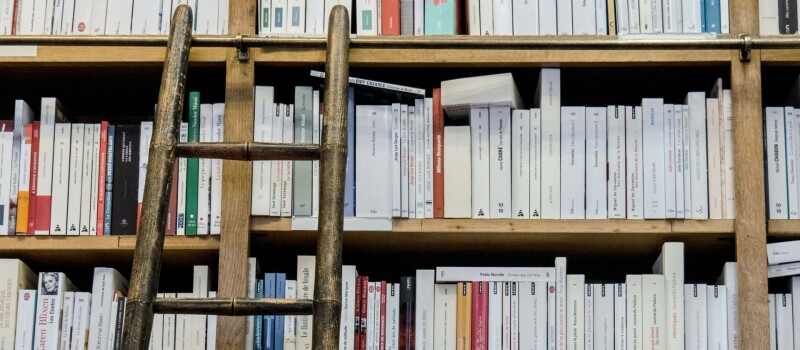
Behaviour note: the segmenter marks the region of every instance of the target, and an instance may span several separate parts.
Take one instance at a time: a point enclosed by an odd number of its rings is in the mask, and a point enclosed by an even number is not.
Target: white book
[[[573,28],[571,34],[578,35],[597,35],[595,5],[594,1],[590,1],[572,0],[572,24]]]
[[[177,326],[176,322],[177,314],[165,314],[164,319],[162,345],[162,350],[175,350],[176,326]],[[177,293],[165,293],[164,296],[166,298],[173,298],[177,297]]]
[[[776,341],[778,349],[794,349],[794,335],[792,311],[792,298],[791,294],[776,294]]]
[[[320,110],[320,90],[313,90],[312,95],[312,142],[320,146],[321,142],[320,143],[323,122],[322,121],[322,117]],[[319,213],[320,176],[319,160],[312,161],[312,217],[318,217]],[[399,171],[397,174],[399,178]]]
[[[511,296],[510,299],[510,329],[511,335],[510,339],[511,349],[519,349],[519,299],[518,282],[511,282],[510,285]]]
[[[655,33],[654,28],[654,17],[653,9],[654,11],[653,2],[656,0],[639,0],[638,3],[639,9],[640,33],[644,34]]]
[[[69,160],[69,181],[66,222],[67,232],[68,235],[79,235],[79,231],[81,215],[81,200],[83,173],[82,171],[84,150],[84,137],[85,131],[84,124],[80,123],[74,123],[71,127],[71,133],[70,152],[72,156]]]
[[[400,283],[388,283],[389,289],[387,293],[386,317],[387,321],[386,328],[386,350],[399,350],[400,312],[400,303],[399,299],[400,291]]]
[[[79,235],[90,235],[89,228],[92,220],[91,213],[91,180],[92,176],[91,172],[92,166],[94,131],[94,124],[86,124],[84,128],[84,135],[82,174],[82,187],[80,203],[81,207],[80,212],[80,218]]]
[[[727,320],[730,315],[727,313],[726,304],[727,299],[726,286],[722,285],[718,286],[710,285],[707,288],[707,310],[708,330],[707,334],[708,338],[708,349],[723,350],[729,349],[728,344],[728,337]]]
[[[594,328],[595,309],[594,300],[594,294],[596,291],[593,284],[587,282],[584,286],[584,315],[583,319],[584,323],[584,349],[594,349],[594,339],[596,332]]]
[[[401,200],[401,217],[405,218],[409,217],[409,165],[409,149],[411,145],[409,141],[409,123],[408,106],[405,104],[401,104],[400,109],[400,122],[401,174],[400,173],[401,182],[400,194]],[[446,157],[444,161],[448,161]]]
[[[18,10],[17,21],[17,26],[16,35],[45,35],[44,31],[46,19],[46,12],[42,10],[46,8],[48,0],[30,0],[20,2],[17,6]],[[45,34],[50,36],[50,33]]]
[[[0,259],[0,295],[5,295],[0,300],[0,348],[7,349],[13,349],[15,342],[15,336],[17,329],[24,328],[24,324],[17,321],[18,314],[17,309],[22,310],[22,306],[26,301],[21,296],[23,291],[36,286],[38,276],[24,263],[20,260],[16,259]],[[30,325],[33,326],[33,318],[30,318]]]
[[[158,349],[162,349],[163,343],[163,334],[164,318],[164,314],[153,314],[153,320],[150,338],[150,343],[149,350]],[[156,298],[163,298],[163,293],[157,293]],[[209,336],[214,333],[216,332],[209,332]]]
[[[210,230],[210,234],[215,235],[221,233],[221,219],[222,197],[222,184],[223,162],[221,159],[213,159],[211,162],[211,177],[210,200],[210,220],[209,224]],[[225,106],[222,102],[213,104],[212,121],[212,137],[211,142],[220,142],[224,141],[224,112]]]
[[[98,31],[93,34],[99,35],[103,34],[108,35],[131,35],[131,26],[133,7],[133,0],[107,0],[106,2],[105,25],[103,33]],[[100,27],[94,22],[95,14],[99,15],[99,13],[93,11],[93,19],[92,23],[95,29],[99,31]],[[94,0],[93,4],[97,5],[98,0]],[[195,10],[193,13],[197,13]]]
[[[64,15],[65,0],[55,0],[53,4],[53,15],[51,20],[46,25],[50,26],[49,32],[53,35],[64,35],[67,33],[61,33],[62,22]],[[45,29],[46,33],[48,30],[46,27]]]
[[[720,3],[721,16],[720,19],[720,34],[730,34],[730,19],[729,0],[721,0]]]
[[[556,307],[556,286],[555,282],[547,282],[547,332],[546,336],[547,340],[547,350],[555,350],[557,343],[557,334]]]
[[[789,263],[776,265],[772,265],[768,267],[768,278],[775,278],[779,277],[792,276],[800,274],[800,262]]]
[[[573,35],[573,17],[572,0],[556,0],[557,10],[557,16],[556,20],[557,24],[558,35]]]
[[[554,280],[555,269],[550,267],[436,267],[435,273],[436,283],[454,283],[464,281],[515,282],[545,282]]]
[[[141,216],[141,209],[144,197],[147,168],[149,157],[150,144],[152,139],[153,131],[153,122],[149,121],[143,121],[140,125],[139,161],[138,191],[137,192],[137,228],[140,214]],[[203,160],[201,158],[200,163],[202,164]],[[201,199],[198,203],[202,203]],[[95,161],[93,156],[93,163]],[[201,231],[197,230],[199,234]]]
[[[626,171],[626,132],[625,128],[626,120],[626,106],[609,106],[607,112],[607,159],[608,163],[607,196],[607,200],[608,218],[619,219],[623,219],[627,217],[626,204],[626,196],[627,192],[626,183],[627,172]]]
[[[702,31],[703,13],[702,2],[698,0],[689,0],[682,3],[682,9],[683,31],[685,33],[701,33]],[[776,21],[775,30],[777,35],[777,16]],[[774,12],[777,15],[777,11]]]
[[[435,270],[416,270],[416,274],[415,295],[416,299],[415,308],[415,349],[420,350],[434,350],[434,300],[435,294],[434,290]]]
[[[356,296],[356,288],[357,272],[355,265],[342,265],[342,297],[341,320],[352,320],[355,318]],[[339,341],[339,349],[348,350],[355,350],[354,343],[355,339],[354,335],[353,322],[341,322]]]
[[[94,269],[94,274],[92,288],[92,294],[91,311],[89,327],[89,349],[99,349],[109,342],[109,337],[113,337],[114,331],[109,328],[111,319],[117,310],[112,310],[111,305],[117,292],[127,293],[128,286],[128,282],[116,269],[99,267]]]
[[[513,35],[539,35],[539,0],[512,0],[513,16],[512,20],[513,26]]]
[[[489,282],[489,298],[488,330],[487,348],[490,350],[502,350],[502,331],[503,325],[502,321],[503,297],[503,282]]]
[[[708,197],[709,219],[721,219],[723,214],[722,201],[721,165],[720,142],[720,120],[718,116],[719,111],[717,98],[706,98],[707,124],[707,137]],[[793,133],[793,129],[792,132],[787,133],[787,140]],[[794,188],[796,194],[796,182]],[[794,155],[792,150],[789,154]],[[793,138],[791,144],[793,147]],[[794,126],[792,123],[792,130]]]
[[[91,293],[85,292],[75,292],[75,302],[72,323],[72,333],[70,337],[70,346],[66,349],[73,350],[79,350],[84,348],[84,346],[88,340],[87,338],[89,331],[89,321],[91,310]]]
[[[271,32],[272,12],[271,14],[272,4],[272,0],[259,0],[258,5],[258,10],[257,14],[258,22],[258,31],[259,35],[267,34]]]
[[[683,169],[684,187],[684,219],[692,219],[692,214],[691,207],[692,209],[691,182],[692,170],[690,152],[691,154],[691,143],[690,120],[688,105],[682,105],[683,125],[683,161],[684,165]]]
[[[271,12],[273,20],[271,22],[271,33],[286,33],[288,25],[288,15],[289,11],[287,7],[287,0],[271,0]]]
[[[180,0],[161,0],[161,9],[159,19],[158,30],[158,34],[163,34],[161,35],[169,34],[172,15],[172,3]]]
[[[606,139],[607,135],[606,128],[607,123],[606,119],[607,109],[603,107],[586,107],[586,149],[585,153],[586,159],[585,163],[586,175],[586,219],[604,219],[608,218],[607,202],[608,202],[606,179],[607,169],[607,152]]]
[[[456,284],[439,284],[434,287],[434,314],[433,312],[434,322],[433,328],[434,334],[434,348],[446,350],[449,349],[456,349],[456,334],[457,288]]]
[[[511,337],[511,290],[511,283],[505,281],[503,284],[502,313],[502,346],[503,350],[512,350]]]
[[[317,0],[308,0],[305,5],[306,6],[305,21],[305,33],[310,34],[323,34],[327,33],[327,27],[326,22],[329,14],[326,10],[326,3],[331,1]],[[345,6],[349,9],[351,6]]]
[[[775,265],[780,264],[800,261],[800,241],[796,240],[794,241],[790,241],[770,243],[767,244],[767,260],[769,265]]]
[[[356,109],[356,178],[356,217],[392,217],[392,177],[391,173],[392,165],[392,126],[390,106],[376,106],[358,105]]]
[[[509,208],[511,205],[511,181],[512,177],[509,153],[509,146],[511,146],[511,112],[509,107],[489,107],[489,151],[490,156],[489,179],[491,180],[490,191],[490,218],[512,218],[512,213]]]
[[[492,0],[493,12],[494,35],[513,35],[513,12],[512,7],[513,5],[512,0]]]
[[[561,186],[561,219],[586,219],[585,200],[586,185],[585,173],[586,121],[586,107],[561,107],[561,166],[562,180],[567,186]]]
[[[776,320],[775,309],[776,305],[775,294],[768,294],[769,319],[770,343],[770,350],[777,350],[777,342],[776,331],[777,333],[776,324]],[[793,307],[795,304],[793,302]]]
[[[626,107],[626,155],[627,215],[628,219],[644,219],[644,192],[643,183],[644,171],[643,167],[644,161],[643,148],[642,141],[643,137],[642,107]]]
[[[249,257],[248,260],[246,273],[247,283],[247,298],[254,298],[256,294],[256,276],[259,272],[257,258]],[[245,316],[246,324],[246,335],[245,348],[248,350],[252,350],[254,345],[253,343],[254,335],[254,325],[255,323],[254,316]],[[286,299],[290,299],[287,295]],[[287,287],[289,285],[287,280]],[[288,316],[286,320],[288,321]]]
[[[297,259],[297,299],[313,299],[314,292],[316,257],[300,255]],[[296,337],[296,346],[301,349],[307,349],[311,347],[312,336],[313,332],[313,316],[297,316],[295,333]]]
[[[666,321],[665,312],[666,308],[665,299],[665,290],[664,275],[646,274],[642,276],[642,299],[643,305],[648,305],[643,310],[642,316],[643,324],[643,343],[649,349],[666,349],[665,337]]]
[[[174,338],[175,342],[174,348],[177,350],[182,349],[191,348],[191,328],[192,324],[191,319],[192,315],[177,314],[175,317],[175,336]],[[192,293],[176,293],[177,298],[192,298]]]
[[[202,35],[212,35],[217,34],[217,25],[219,0],[197,0],[195,16],[196,28],[193,34]]]
[[[542,138],[541,161],[542,176],[541,185],[541,218],[546,219],[559,219],[561,210],[560,199],[561,186],[560,161],[561,154],[560,147],[561,126],[560,69],[542,69],[540,74],[535,97],[535,105],[541,109],[541,124]]]
[[[684,146],[684,136],[683,132],[685,119],[684,118],[682,105],[674,105],[674,133],[673,131],[674,139],[674,165],[673,165],[675,173],[675,192],[676,218],[683,219],[685,214],[684,209]]]
[[[481,23],[480,12],[481,12],[479,0],[468,0],[466,4],[466,9],[468,17],[467,20],[467,30],[469,35],[481,35]],[[401,17],[401,23],[405,21],[405,17]],[[402,35],[406,34],[401,32],[401,36]],[[401,14],[403,11],[401,9]],[[401,7],[403,6],[401,3]]]
[[[493,1],[480,1],[480,35],[495,35],[494,26]],[[417,15],[417,9],[416,5],[418,2],[422,4],[422,0],[415,0],[415,6],[414,10],[415,20],[415,32],[416,30],[416,26],[417,16],[421,17],[424,15]]]
[[[36,289],[20,289],[18,293],[18,301],[16,317],[16,328],[14,342],[14,349],[23,350],[32,350],[34,338],[34,327],[36,320],[36,307],[37,293]]]
[[[471,147],[470,140],[471,138],[469,126],[449,126],[444,128],[444,204],[444,218],[470,218],[472,213],[471,204],[472,174],[470,154]]]
[[[98,186],[99,180],[99,171],[101,128],[101,124],[97,123],[92,125],[94,130],[92,142],[92,164],[91,168],[90,185],[91,192],[89,198],[90,202],[89,223],[89,235],[97,235],[97,216],[98,206],[99,190]],[[150,141],[146,139],[148,146]]]
[[[684,342],[684,280],[684,242],[665,242],[662,247],[662,252],[653,264],[652,271],[655,274],[662,274],[665,278],[665,292],[666,320],[670,320],[666,324],[666,329],[663,330],[663,334],[666,335],[666,345],[668,350],[677,350],[681,349]]]
[[[408,218],[417,218],[416,206],[417,164],[417,159],[416,150],[417,146],[416,137],[417,134],[416,129],[416,106],[409,106],[408,109],[408,179]],[[488,129],[488,116],[487,118],[487,131]]]
[[[296,347],[296,320],[297,316],[286,316],[284,327],[284,350],[294,350]],[[286,284],[285,299],[295,299],[297,291],[297,281],[291,280],[287,280]]]
[[[177,214],[176,235],[185,235],[186,221],[186,199],[187,177],[187,158],[178,158],[178,165],[179,169],[178,174],[178,179]],[[188,123],[181,122],[179,129],[179,142],[184,143],[188,141]]]
[[[414,5],[413,12],[414,16],[413,25],[414,31],[414,35],[424,35],[424,0],[414,0]]]
[[[425,151],[426,147],[425,138],[425,116],[424,99],[415,99],[415,110],[416,114],[415,121],[415,178],[415,206],[416,218],[425,218],[425,183],[426,179],[425,164]]]
[[[191,315],[189,321],[191,324],[191,332],[187,333],[187,340],[190,342],[189,347],[197,349],[205,347],[205,336],[207,333],[207,315]],[[192,298],[208,298],[209,286],[209,267],[206,265],[194,265],[193,271]]]
[[[530,109],[530,148],[529,152],[530,160],[530,177],[529,211],[528,218],[533,219],[541,219],[541,182],[542,178],[541,157],[542,144],[541,119],[541,110],[537,108]]]
[[[792,313],[794,319],[800,317],[800,305],[797,304],[800,302],[800,284],[800,277],[794,276],[789,283],[792,299]],[[793,323],[793,334],[800,334],[797,332],[800,327],[800,322],[796,322],[798,323]],[[794,337],[794,347],[796,348],[800,343],[800,335]]]
[[[708,336],[707,327],[708,323],[707,308],[707,284],[687,284],[683,286],[684,294],[686,296],[684,309],[686,322],[684,330],[685,338],[685,350],[708,350]]]
[[[595,23],[597,28],[596,33],[598,35],[608,35],[608,18],[607,1],[599,0],[595,0],[595,7],[596,19]]]
[[[640,164],[644,171],[643,183],[644,195],[644,219],[661,219],[666,218],[665,171],[664,161],[665,157],[664,146],[664,113],[663,99],[645,98],[642,101],[642,113],[643,134],[642,141],[644,162]]]
[[[254,142],[268,142],[272,141],[272,124],[274,117],[274,87],[270,86],[256,86],[255,91],[255,109],[254,132]],[[252,185],[252,194],[251,211],[252,215],[257,215],[266,216],[270,215],[271,181],[271,161],[257,161],[252,163],[253,170]]]
[[[26,134],[25,128],[33,122],[34,116],[33,112],[29,105],[23,100],[15,100],[14,115],[14,133],[12,163],[10,202],[14,207],[18,206],[20,192],[29,192],[30,168],[30,140],[32,135]],[[16,227],[16,211],[12,207],[8,234],[12,235],[23,230],[27,229],[27,227]],[[0,11],[0,16],[5,15]]]
[[[614,350],[615,331],[614,324],[614,303],[615,291],[614,284],[594,284],[593,289],[594,317],[593,321],[594,337],[593,342],[595,350]]]
[[[663,7],[662,0],[651,0],[652,15],[653,17],[652,23],[653,33],[663,33]]]
[[[14,3],[14,1],[9,0],[5,0],[0,3],[0,35],[12,35],[13,18],[15,14],[16,10]]]
[[[724,203],[725,212],[724,219],[734,219],[736,215],[736,200],[733,146],[734,148],[733,132],[732,90],[726,88],[723,92],[722,114],[723,120],[723,144],[724,148],[723,155],[724,190],[725,194]],[[800,112],[795,108],[795,117],[800,119]],[[800,142],[797,143],[798,151],[800,155]],[[800,133],[800,127],[797,132]],[[800,191],[800,186],[797,190]]]
[[[616,19],[617,23],[616,24],[617,33],[609,33],[612,35],[616,34],[619,35],[623,35],[631,33],[630,30],[630,21],[628,11],[628,0],[622,0],[618,1],[615,1]]]
[[[566,281],[567,326],[566,331],[567,345],[566,350],[583,350],[585,347],[584,339],[585,339],[584,325],[585,289],[585,279],[584,275],[578,275],[568,274]]]
[[[53,155],[54,147],[55,126],[56,122],[62,122],[66,121],[59,101],[54,98],[42,98],[38,163],[37,186],[37,209],[41,208],[46,210],[42,213],[37,210],[35,233],[37,235],[45,235],[49,234],[50,222],[50,209],[52,202]]]
[[[288,16],[286,26],[287,24],[286,31],[289,33],[305,33],[306,17],[306,5],[305,1],[301,0],[288,0],[287,5],[287,14]],[[317,0],[318,4],[322,1]],[[310,5],[313,1],[309,1]]]
[[[534,300],[535,290],[531,283],[532,282],[518,282],[518,302],[519,309],[518,313],[519,335],[519,349],[533,349],[535,340],[534,341],[535,334],[538,330],[534,328],[535,321]],[[542,286],[547,283],[540,283]]]
[[[678,19],[679,8],[680,0],[663,0],[662,7],[663,5],[663,33],[682,33],[682,27],[679,26]]]
[[[692,197],[691,202],[692,219],[708,219],[708,176],[706,146],[706,122],[705,93],[701,92],[691,92],[687,94],[686,100],[689,112],[690,151],[691,173],[691,193]],[[694,145],[700,145],[701,147],[697,147]],[[683,117],[686,118],[686,112]]]
[[[53,205],[50,212],[50,235],[63,235],[67,234],[67,208],[69,201],[69,173],[70,151],[72,129],[71,124],[65,123],[56,124],[56,131],[53,152]],[[6,152],[2,150],[12,145],[10,142],[6,145],[5,139],[8,138],[11,142],[10,137],[6,137],[6,134],[11,135],[11,133],[5,132],[0,134],[0,165],[0,169],[6,169],[11,170],[10,157],[6,157]],[[5,171],[0,171],[0,182],[2,182],[2,189],[7,189],[6,183],[2,178],[11,174],[5,175]],[[6,203],[8,192],[0,191],[0,203]],[[7,232],[6,228],[0,224],[0,232]],[[2,214],[6,217],[3,222],[8,222],[8,212]],[[5,180],[11,180],[7,176]]]
[[[638,0],[628,0],[627,3],[628,7],[627,12],[628,12],[629,26],[630,34],[637,34],[642,33],[640,26],[640,19],[639,4]]]
[[[643,316],[644,308],[642,302],[643,302],[642,275],[626,275],[626,294],[627,298],[626,305],[627,323],[626,328],[627,350],[642,350],[644,345],[643,340]]]
[[[283,193],[282,178],[283,169],[285,162],[281,161],[272,161],[270,173],[271,173],[271,181],[270,185],[271,189],[270,208],[270,216],[281,216],[282,202]],[[286,107],[284,104],[279,104],[273,110],[275,113],[272,125],[272,137],[271,142],[283,142],[284,118]]]
[[[424,218],[433,218],[433,195],[434,157],[433,144],[434,146],[433,133],[433,102],[432,98],[424,98],[424,105],[424,176]]]
[[[781,34],[779,18],[779,11],[778,7],[779,3],[774,1],[758,1],[759,27],[760,35],[764,36],[769,35],[779,35]]]
[[[627,288],[625,283],[616,283],[614,286],[614,331],[615,329],[614,346],[614,350],[623,350],[627,349],[627,330],[628,332],[627,323]]]
[[[217,315],[209,315],[207,318],[207,327],[208,333],[206,337],[206,350],[216,350],[217,325],[217,321],[218,319]],[[217,298],[217,291],[209,291],[209,298]]]
[[[36,349],[58,349],[60,344],[61,328],[61,316],[64,306],[64,297],[66,292],[72,291],[76,290],[71,281],[63,273],[55,272],[39,272],[38,289],[36,307],[36,323],[34,331],[34,343]]]
[[[565,257],[557,257],[555,260],[555,283],[556,299],[555,303],[556,325],[556,333],[555,337],[557,350],[566,350],[568,341],[567,334],[568,321],[567,302],[567,262]]]
[[[674,105],[665,103],[663,111],[664,121],[663,119],[664,153],[664,179],[666,218],[677,218],[676,193],[676,165],[675,158],[676,154],[675,149],[675,143],[676,139],[675,134],[675,120]]]
[[[198,159],[198,187],[197,196],[198,200],[197,217],[197,235],[205,235],[209,234],[210,195],[211,175],[211,159],[203,158]],[[203,143],[210,142],[213,134],[212,130],[213,108],[213,104],[201,104],[200,113],[199,142]]]
[[[741,342],[739,336],[739,320],[737,270],[737,262],[726,262],[721,273],[717,283],[726,287],[726,308],[728,316],[727,321],[727,340],[729,349],[738,349]]]
[[[75,303],[75,292],[72,291],[64,293],[64,299],[63,310],[61,313],[61,333],[59,338],[58,349],[68,349],[70,343],[72,332],[72,321]]]
[[[473,108],[470,112],[471,153],[472,203],[471,207],[473,219],[490,217],[489,204],[491,203],[490,198],[490,162],[491,154],[490,150],[489,113],[489,108]]]
[[[511,154],[511,217],[519,219],[528,219],[530,210],[530,194],[531,158],[530,154],[531,148],[531,125],[530,110],[513,110],[510,127],[511,147],[507,148]]]
[[[9,213],[10,195],[13,149],[13,131],[7,131],[5,132],[0,132],[0,170],[0,199],[1,204],[0,209],[0,232],[4,235],[9,232]],[[66,176],[62,176],[58,178],[54,175],[54,181],[58,181],[66,188]],[[69,137],[69,124],[64,124],[66,131],[61,131]],[[66,152],[69,152],[68,141],[65,144]],[[60,162],[62,165],[68,161],[67,159],[62,159]],[[56,136],[60,135],[57,129]],[[62,167],[61,174],[65,172]],[[64,234],[63,229],[59,234]],[[56,157],[60,152],[56,152]]]
[[[378,35],[378,19],[380,15],[378,12],[378,5],[376,0],[356,0],[356,7],[358,14],[356,24],[356,35]],[[421,35],[423,32],[421,27],[425,24],[421,22],[417,25],[417,7],[415,2],[415,35]],[[416,33],[419,27],[419,34]]]
[[[140,0],[138,1],[133,1],[132,17],[131,24],[130,33],[136,35],[151,35],[160,34],[161,17],[162,6],[164,2],[172,2],[161,0]],[[163,15],[169,16],[171,14],[168,13]]]
[[[391,171],[392,197],[392,217],[402,217],[401,210],[401,153],[400,130],[400,112],[400,103],[395,103],[391,105],[391,125],[392,163]]]

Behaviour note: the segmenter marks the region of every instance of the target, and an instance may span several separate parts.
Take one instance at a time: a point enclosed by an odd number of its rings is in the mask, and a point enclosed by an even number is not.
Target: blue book
[[[704,33],[707,31],[707,27],[706,23],[707,21],[705,16],[706,8],[705,1],[707,0],[700,0],[700,6],[701,14],[700,12],[701,28],[701,32]]]
[[[114,145],[115,139],[115,125],[108,125],[107,146],[107,154],[105,188],[104,216],[103,235],[111,235],[112,196],[113,184]]]
[[[275,334],[274,338],[275,340],[273,350],[283,350],[285,320],[285,316],[275,316]],[[286,277],[286,273],[276,273],[276,287],[275,298],[280,299],[285,299]]]
[[[275,328],[275,315],[265,315],[263,318],[263,350],[274,350]],[[276,273],[266,273],[264,277],[264,298],[275,299],[276,281]]]
[[[347,144],[348,150],[346,164],[346,173],[344,199],[344,216],[355,216],[355,159],[355,101],[354,103],[355,92],[353,87],[349,87],[348,94],[347,137]]]
[[[457,21],[457,11],[456,7],[457,1],[432,1],[428,0],[424,2],[424,27],[425,35],[453,35],[458,34]]]
[[[254,317],[254,329],[253,350],[263,350],[262,337],[263,339],[263,327],[262,329],[263,322],[262,317]],[[256,298],[264,298],[264,280],[260,279],[256,279],[256,292],[255,294]]]
[[[704,7],[704,32],[715,33],[720,33],[721,23],[721,17],[719,0],[705,0]]]

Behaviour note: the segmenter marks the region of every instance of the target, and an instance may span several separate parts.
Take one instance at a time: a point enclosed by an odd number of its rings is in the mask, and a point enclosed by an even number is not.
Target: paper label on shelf
[[[32,45],[15,45],[11,46],[0,46],[0,57],[33,57],[37,56],[37,50],[38,46]]]
[[[373,218],[351,217],[344,217],[344,231],[392,231],[392,218]],[[302,231],[317,230],[318,217],[292,217],[292,230]]]

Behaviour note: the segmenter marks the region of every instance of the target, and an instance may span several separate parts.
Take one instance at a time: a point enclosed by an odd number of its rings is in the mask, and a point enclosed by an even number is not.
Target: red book
[[[381,2],[380,6],[381,20],[381,35],[385,36],[396,35],[400,35],[400,7],[399,0],[380,0]]]
[[[472,321],[472,350],[488,350],[488,306],[489,286],[489,282],[472,282]]]
[[[33,121],[33,133],[31,147],[31,154],[30,185],[29,210],[28,221],[28,235],[34,235],[35,233],[37,196],[38,178],[38,162],[40,133],[40,121]]]
[[[386,281],[381,281],[379,293],[380,293],[380,311],[379,346],[379,350],[386,350],[386,307],[387,287]]]
[[[360,327],[362,336],[360,342],[360,350],[367,350],[366,336],[367,332],[367,322],[368,312],[367,308],[369,284],[369,277],[365,275],[362,279],[361,286],[362,290],[361,297],[361,306]]]
[[[109,124],[106,120],[100,123],[100,140],[99,163],[98,186],[98,195],[97,226],[96,235],[102,236],[104,232],[105,204],[106,183],[107,161],[108,128]]]
[[[177,158],[173,167],[171,189],[169,198],[168,211],[166,220],[166,226],[165,235],[176,235],[176,228],[177,206],[178,184],[178,172],[179,168]]]
[[[354,331],[354,349],[359,349],[360,347],[362,334],[361,333],[360,324],[361,308],[361,297],[363,293],[362,288],[362,284],[363,276],[357,276],[356,284],[355,303],[355,319],[353,320],[355,324]]]
[[[16,35],[17,33],[17,28],[16,30],[18,18],[19,0],[15,0],[14,2],[12,19],[11,34],[12,35]]]
[[[441,103],[441,92],[439,88],[435,88],[432,93],[433,107],[433,141],[434,161],[433,194],[434,218],[444,218],[444,172],[443,163],[444,155],[443,151],[444,141],[444,115]]]

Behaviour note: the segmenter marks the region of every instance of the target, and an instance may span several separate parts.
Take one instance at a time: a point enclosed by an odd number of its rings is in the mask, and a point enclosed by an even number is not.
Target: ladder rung
[[[248,315],[311,315],[313,311],[313,302],[309,300],[283,299],[247,298],[157,298],[154,303],[153,308],[155,313],[194,314],[235,316]]]
[[[176,145],[175,153],[177,157],[197,158],[209,158],[231,160],[255,161],[270,160],[318,160],[320,156],[320,150],[319,145],[313,144],[294,144],[276,143],[242,142],[200,143],[192,142],[194,143],[183,143]]]

